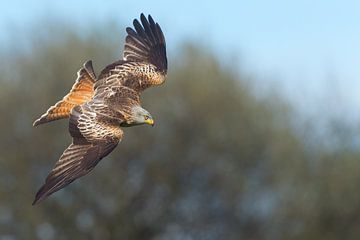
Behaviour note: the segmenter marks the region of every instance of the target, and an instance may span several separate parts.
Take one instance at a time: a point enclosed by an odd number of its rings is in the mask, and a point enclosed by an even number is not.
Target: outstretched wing
[[[77,73],[77,78],[69,93],[61,100],[56,103],[55,105],[50,107],[45,114],[44,114],[32,124],[35,126],[52,121],[60,119],[69,117],[71,109],[75,106],[84,103],[88,101],[92,98],[94,91],[93,87],[96,77],[92,65],[92,61],[87,61],[81,69]]]
[[[166,42],[162,31],[158,23],[155,23],[152,17],[149,15],[147,20],[143,13],[140,17],[141,21],[141,24],[136,18],[133,23],[135,30],[130,27],[126,28],[127,35],[125,41],[125,45],[123,55],[123,59],[126,61],[144,62],[149,63],[155,65],[158,71],[167,72]]]
[[[116,147],[118,142],[110,142],[88,143],[79,143],[73,142],[64,152],[46,179],[45,183],[39,190],[36,195],[33,205],[38,203],[53,193],[63,188],[78,178],[85,175],[93,169],[101,159],[107,155]]]
[[[94,88],[100,90],[108,86],[124,86],[140,92],[149,87],[162,84],[165,80],[167,72],[167,68],[166,45],[163,33],[158,23],[155,23],[151,16],[149,14],[148,19],[141,13],[140,22],[136,19],[133,21],[134,29],[130,28],[131,27],[126,28],[127,36],[126,36],[123,56],[123,60],[120,60],[109,65],[102,71]]]
[[[39,190],[36,195],[33,205],[43,200],[53,193],[63,188],[78,178],[87,174],[97,165],[100,160],[106,156],[115,148],[122,137],[123,132],[112,120],[106,119],[101,119],[102,117],[95,114],[82,106],[77,106],[72,110],[69,125],[69,130],[73,140],[72,144],[66,149],[47,177],[44,185]]]

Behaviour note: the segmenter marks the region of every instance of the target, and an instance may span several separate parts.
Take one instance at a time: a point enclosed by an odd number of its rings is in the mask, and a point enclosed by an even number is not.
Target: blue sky
[[[315,105],[321,108],[329,105],[327,99],[330,95],[335,94],[332,104],[338,104],[348,114],[356,108],[360,110],[360,1],[303,0],[299,1],[234,1],[227,0],[217,1],[146,1],[142,2],[132,1],[83,1],[44,1],[40,0],[26,1],[13,0],[1,3],[2,13],[0,17],[0,40],[6,41],[10,29],[25,30],[28,25],[51,18],[67,21],[80,26],[117,20],[122,24],[131,24],[132,19],[142,12],[151,14],[161,25],[165,33],[170,50],[175,51],[181,42],[190,38],[210,48],[224,61],[235,61],[240,63],[241,68],[260,79],[260,83],[270,87],[275,81],[301,106]]]

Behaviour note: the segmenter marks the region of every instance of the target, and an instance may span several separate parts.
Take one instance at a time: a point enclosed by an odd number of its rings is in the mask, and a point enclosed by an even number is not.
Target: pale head
[[[139,106],[133,106],[131,110],[131,115],[127,121],[127,122],[122,124],[122,126],[127,127],[133,126],[136,125],[148,124],[154,126],[154,121],[150,113],[146,110]]]

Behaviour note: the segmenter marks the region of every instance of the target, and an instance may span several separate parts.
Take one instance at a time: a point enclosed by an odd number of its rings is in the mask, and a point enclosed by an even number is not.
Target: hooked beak
[[[146,120],[145,123],[150,125],[153,126],[154,126],[154,120],[150,118]]]

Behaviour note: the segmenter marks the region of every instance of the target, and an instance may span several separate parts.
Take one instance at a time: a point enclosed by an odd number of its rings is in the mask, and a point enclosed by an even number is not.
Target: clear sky
[[[11,0],[1,2],[2,12],[0,16],[0,40],[6,41],[9,30],[15,28],[21,31],[31,24],[51,18],[59,19],[80,25],[107,22],[111,20],[118,21],[122,24],[131,24],[132,19],[139,16],[141,12],[150,13],[161,25],[166,35],[168,47],[173,50],[184,40],[191,38],[212,49],[223,61],[231,61],[233,57],[249,73],[254,74],[266,84],[271,84],[269,80],[277,82],[301,105],[322,104],[326,107],[330,104],[321,102],[322,98],[334,91],[335,99],[332,104],[340,103],[339,107],[347,108],[346,112],[359,111],[360,103],[360,1],[305,0],[299,1],[280,0],[274,1],[249,0],[245,1],[226,0],[210,1],[193,1],[189,0],[173,1],[113,1],[92,1],[86,0],[44,1],[40,0],[26,1]]]

